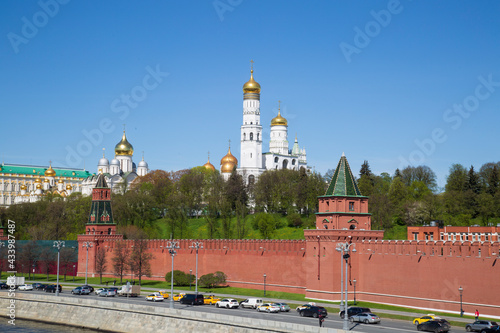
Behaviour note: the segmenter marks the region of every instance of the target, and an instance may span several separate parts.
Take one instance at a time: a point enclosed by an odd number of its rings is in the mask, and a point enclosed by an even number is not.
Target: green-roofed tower
[[[316,214],[316,225],[317,229],[335,229],[339,230],[346,229],[354,230],[352,229],[371,230],[371,214],[368,213],[368,197],[362,195],[348,163],[346,156],[343,153],[324,196],[318,197],[319,203],[319,210]]]
[[[92,192],[92,201],[87,227],[87,234],[110,234],[114,233],[116,226],[113,219],[111,205],[111,191],[106,182],[105,177],[102,173],[98,175],[97,183]]]

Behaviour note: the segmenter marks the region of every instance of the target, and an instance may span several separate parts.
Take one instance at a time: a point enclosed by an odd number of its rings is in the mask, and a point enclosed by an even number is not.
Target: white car
[[[257,307],[257,311],[262,312],[266,312],[270,313],[273,312],[275,313],[280,312],[280,306],[274,303],[265,303]]]
[[[225,308],[239,308],[239,304],[237,300],[233,299],[228,299],[226,298],[216,302],[215,306],[218,308],[220,307]]]
[[[146,296],[146,300],[149,301],[157,302],[158,301],[163,301],[164,299],[163,295],[162,295],[158,292],[154,292],[156,293],[148,294],[150,295]]]
[[[33,286],[30,284],[22,284],[24,285],[20,285],[18,288],[19,290],[24,291],[33,290]]]
[[[95,290],[95,295],[99,295],[99,293],[105,289],[107,288],[98,288],[96,289]]]

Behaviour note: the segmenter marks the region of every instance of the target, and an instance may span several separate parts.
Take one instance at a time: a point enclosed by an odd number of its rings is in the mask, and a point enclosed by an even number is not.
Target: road
[[[315,326],[319,326],[319,322],[317,318],[304,317],[300,317],[296,311],[292,309],[290,312],[270,313],[259,312],[255,310],[242,308],[234,309],[217,308],[209,305],[199,306],[184,305],[174,301],[174,308],[191,311],[197,311],[211,313],[222,313],[230,315],[252,318],[271,320]],[[359,332],[373,333],[390,332],[417,332],[416,327],[409,322],[398,320],[386,319],[382,318],[381,324],[371,324],[349,323],[349,328],[354,331]],[[170,301],[156,302],[146,301],[144,293],[141,297],[100,297],[93,294],[89,295],[72,295],[69,290],[64,289],[60,296],[61,297],[96,298],[111,302],[124,302],[162,307],[170,307]],[[337,313],[330,313],[324,322],[324,327],[342,329],[343,327],[343,322]],[[42,291],[19,291],[18,289],[17,293],[45,293]],[[451,332],[463,332],[463,328],[452,328]]]

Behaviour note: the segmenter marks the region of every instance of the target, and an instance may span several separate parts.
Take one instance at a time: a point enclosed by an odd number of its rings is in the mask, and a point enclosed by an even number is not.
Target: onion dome
[[[104,150],[103,148],[103,157],[99,160],[98,165],[99,166],[109,166],[109,161],[106,157],[105,159]]]
[[[115,147],[115,154],[119,156],[132,156],[133,154],[133,147],[127,140],[126,135],[124,130],[123,134],[122,139]]]
[[[48,169],[45,171],[44,175],[47,177],[54,177],[56,176],[56,172],[52,169],[51,164]]]
[[[58,182],[59,184],[63,184],[64,183],[63,179],[59,179]]]
[[[45,178],[44,181],[44,183],[49,183],[49,180]]]
[[[246,82],[243,86],[243,92],[246,93],[254,93],[259,94],[261,90],[260,84],[255,81],[253,77],[253,68],[251,71],[251,75],[250,80]]]
[[[202,166],[206,168],[204,169],[215,171],[215,167],[210,163],[209,156],[208,159],[207,163],[206,163]]]
[[[25,184],[22,184],[20,187],[21,190],[27,190],[27,188]]]
[[[40,178],[36,178],[34,182],[37,183],[37,184],[42,182]]]
[[[69,184],[67,185],[66,186],[66,190],[72,190],[72,186]]]
[[[148,168],[148,165],[146,161],[142,160],[138,163],[138,167],[141,167]]]
[[[112,159],[111,161],[111,165],[115,165],[120,166],[120,161],[119,163],[118,159],[114,158],[116,159]]]
[[[283,117],[281,115],[279,109],[278,114],[275,118],[273,118],[271,122],[271,126],[287,126],[287,120]]]
[[[236,167],[238,162],[236,158],[231,154],[230,148],[229,146],[228,152],[221,160],[220,165],[221,163],[221,172],[226,173],[231,173],[235,167]]]
[[[36,187],[36,189],[42,189],[42,185],[41,184],[37,184]]]

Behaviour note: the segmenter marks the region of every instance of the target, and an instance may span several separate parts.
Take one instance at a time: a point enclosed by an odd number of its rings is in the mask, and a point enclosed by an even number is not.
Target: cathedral
[[[104,148],[103,151],[103,156],[99,161],[97,167],[98,173],[90,176],[83,180],[82,185],[82,194],[91,196],[93,188],[97,185],[98,179],[100,174],[103,174],[106,182],[113,191],[123,193],[127,191],[131,183],[139,176],[145,176],[148,172],[148,165],[144,158],[136,165],[133,161],[133,156],[134,150],[132,145],[128,141],[124,130],[121,141],[115,146],[115,158],[110,161],[105,157]]]
[[[250,80],[243,85],[243,122],[241,126],[240,147],[240,163],[238,167],[238,160],[233,156],[229,147],[228,152],[221,160],[221,166],[220,171],[226,181],[235,167],[247,184],[254,183],[265,170],[286,169],[299,170],[303,168],[309,173],[312,169],[307,166],[306,153],[305,148],[300,148],[296,136],[292,149],[289,148],[288,133],[288,122],[281,114],[280,106],[278,109],[278,115],[272,119],[270,126],[270,131],[269,152],[263,153],[262,148],[263,141],[262,132],[263,127],[261,123],[260,114],[260,98],[261,86],[253,79],[253,67],[250,72]],[[213,168],[209,161],[204,166],[207,168]]]

